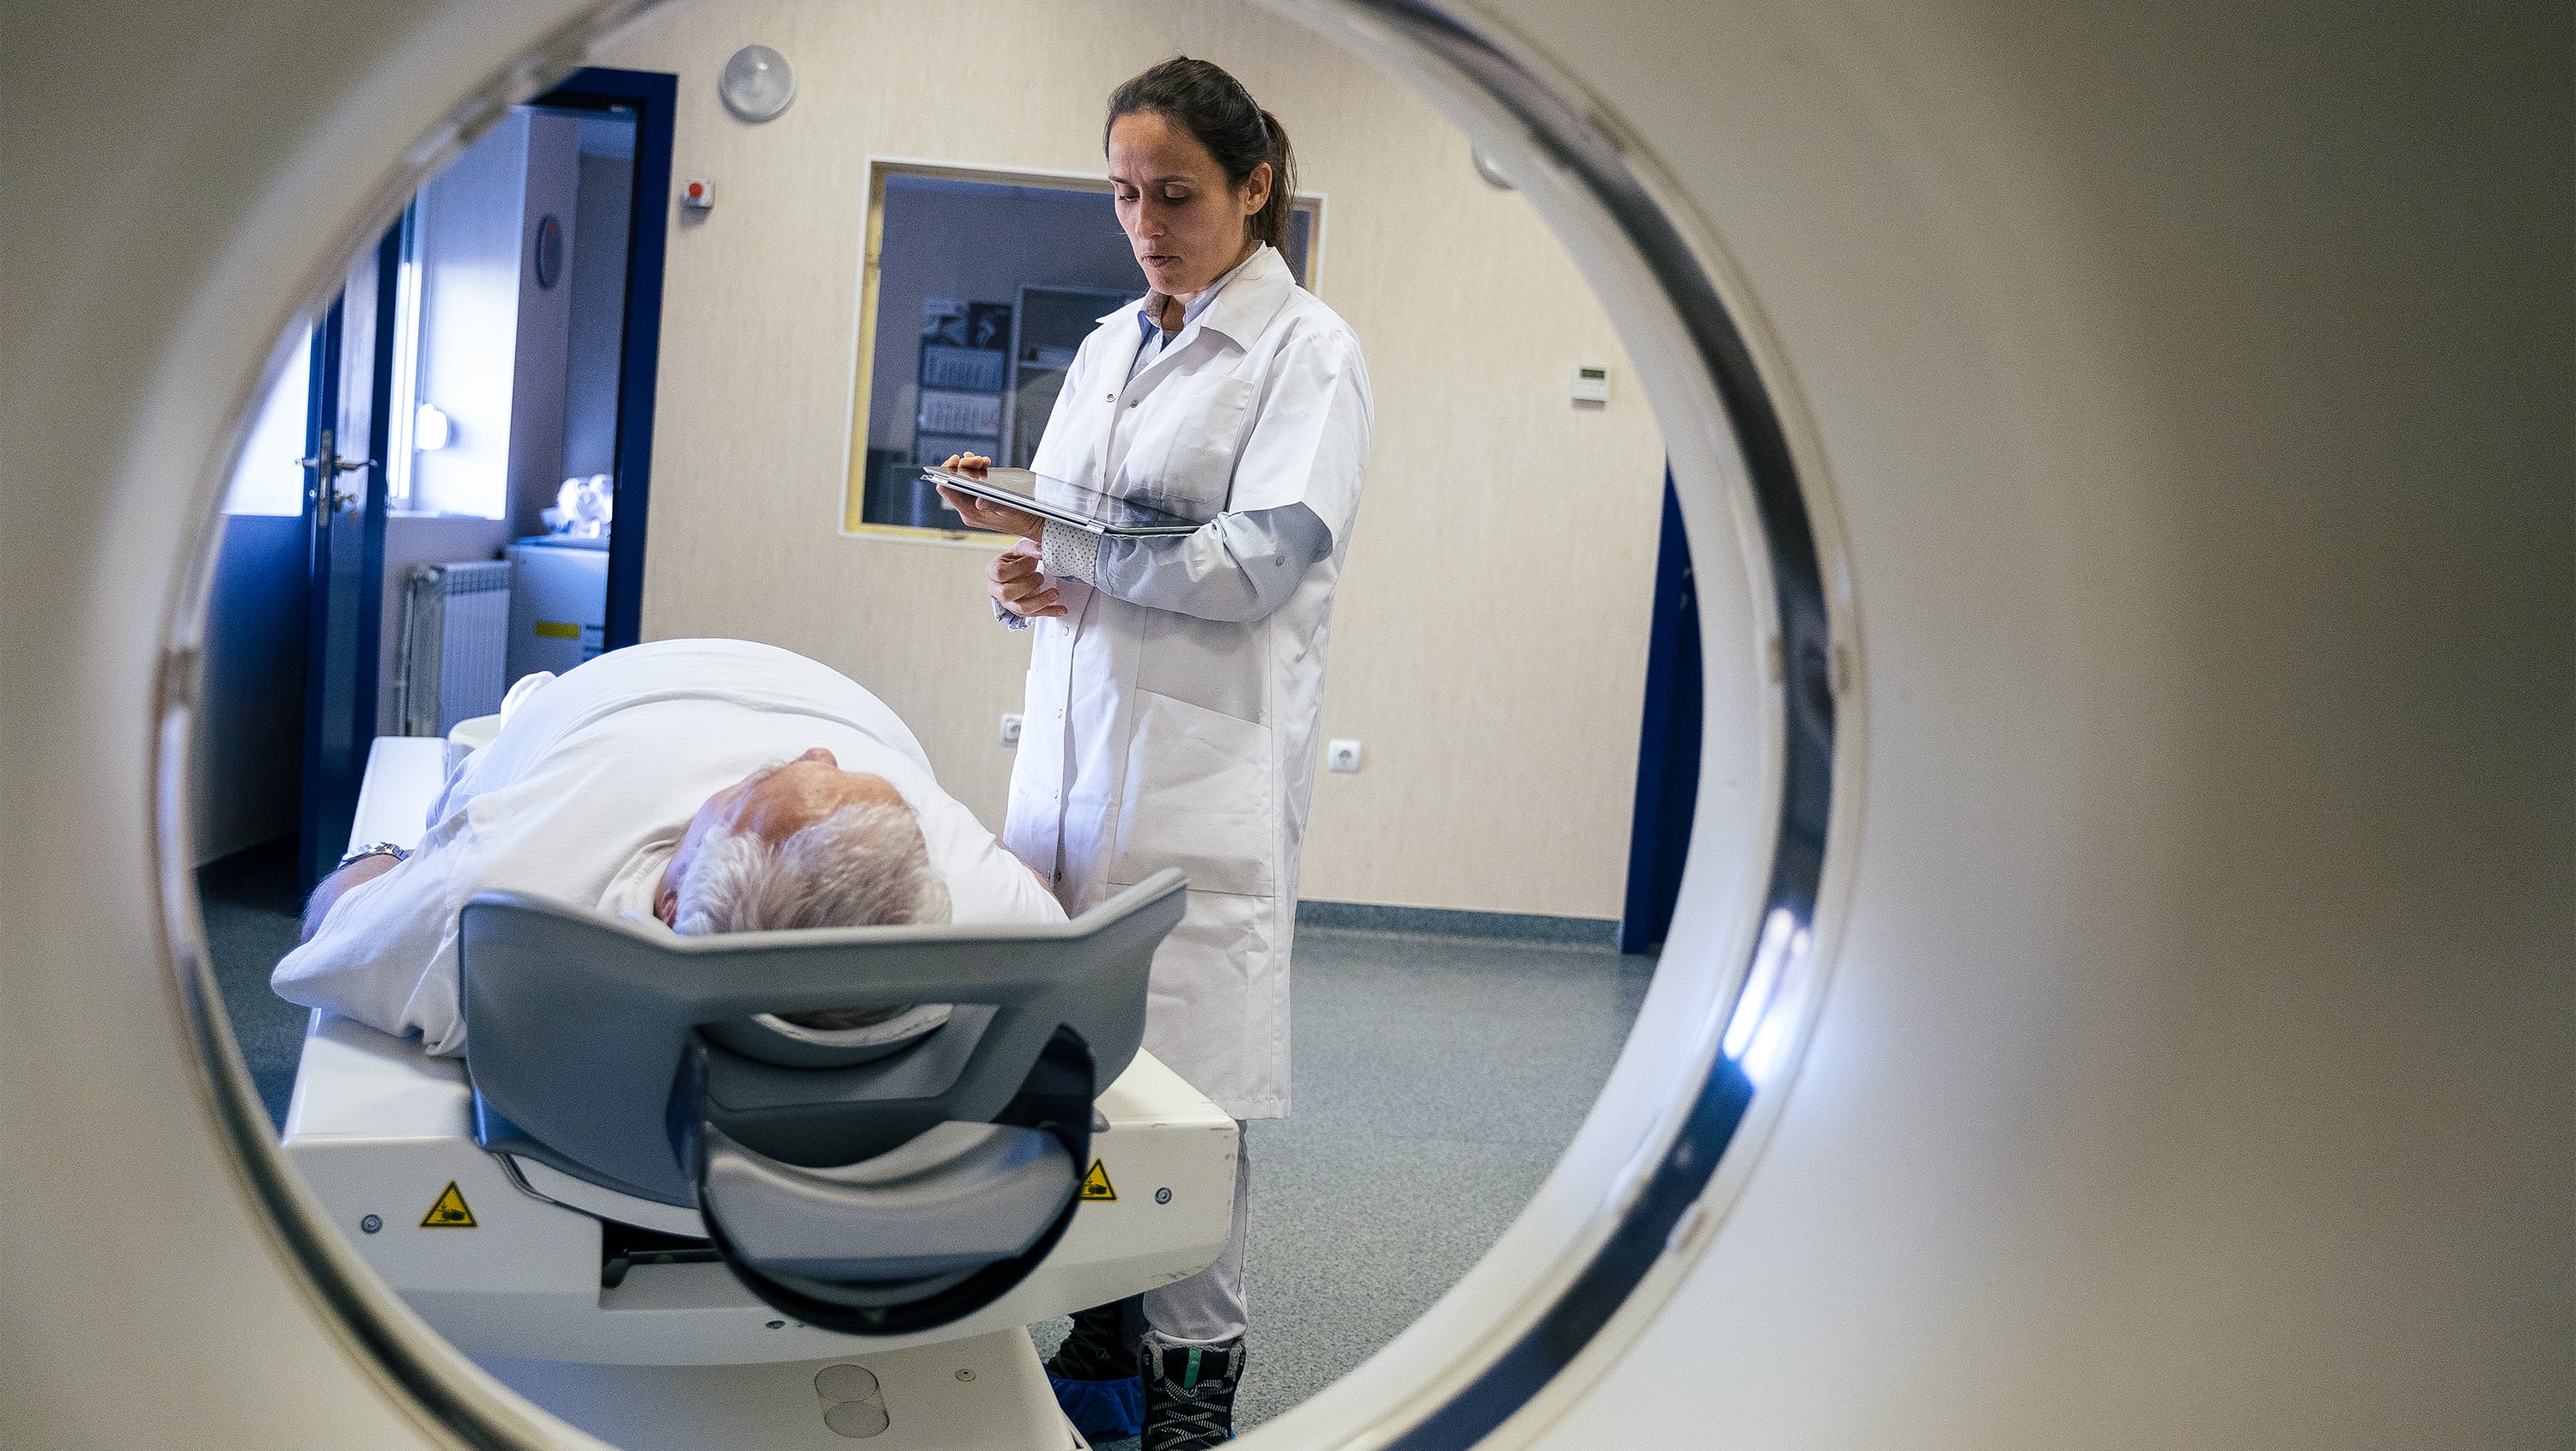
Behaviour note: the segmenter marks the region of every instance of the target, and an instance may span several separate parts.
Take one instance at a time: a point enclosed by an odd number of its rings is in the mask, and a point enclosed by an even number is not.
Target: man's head
[[[656,889],[654,911],[664,923],[685,934],[946,921],[951,907],[945,884],[930,859],[918,822],[902,796],[881,776],[841,770],[831,751],[818,747],[785,764],[759,769],[709,797],[692,819]]]

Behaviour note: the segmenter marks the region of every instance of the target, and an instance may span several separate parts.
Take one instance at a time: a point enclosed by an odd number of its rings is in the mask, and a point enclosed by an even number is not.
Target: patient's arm
[[[316,891],[304,917],[305,940],[282,958],[271,976],[272,989],[287,1000],[327,1011],[395,1036],[417,1031],[431,1054],[460,1053],[464,1037],[456,990],[456,926],[461,897],[451,871],[466,854],[441,848],[440,833],[434,830],[408,860],[372,856],[332,874]]]
[[[308,900],[300,927],[299,942],[310,942],[334,904],[350,889],[384,874],[398,864],[399,859],[389,854],[365,856],[326,876]]]

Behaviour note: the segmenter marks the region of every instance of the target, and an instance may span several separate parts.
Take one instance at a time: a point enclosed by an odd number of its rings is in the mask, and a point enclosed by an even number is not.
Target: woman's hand
[[[979,530],[1020,536],[1030,540],[1042,540],[1045,521],[1039,516],[964,492],[943,484],[938,487],[939,494],[948,507],[960,514],[968,526]],[[942,466],[945,470],[978,478],[984,477],[991,461],[988,457],[969,453],[951,456]]]
[[[1059,600],[1059,593],[1039,570],[1040,546],[1032,540],[1022,540],[987,565],[988,593],[1002,609],[1022,618],[1064,617],[1069,611]]]

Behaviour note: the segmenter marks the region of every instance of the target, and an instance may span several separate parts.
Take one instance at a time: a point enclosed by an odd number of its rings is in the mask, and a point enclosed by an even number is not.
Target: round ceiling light
[[[718,83],[719,94],[725,105],[737,117],[747,122],[767,122],[783,112],[795,97],[794,71],[784,56],[766,45],[753,44],[741,48],[728,59]]]

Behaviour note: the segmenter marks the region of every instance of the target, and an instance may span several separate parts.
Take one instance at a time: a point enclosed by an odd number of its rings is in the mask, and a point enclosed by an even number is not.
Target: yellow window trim
[[[867,210],[859,309],[854,345],[853,389],[845,464],[843,535],[936,544],[968,544],[980,549],[1009,544],[1009,536],[966,530],[944,530],[864,522],[869,410],[876,339],[886,180],[892,176],[924,176],[1011,186],[1030,186],[1107,193],[1111,183],[1101,174],[872,156],[867,159]],[[1313,292],[1321,275],[1324,196],[1300,191],[1291,198],[1294,209],[1309,212],[1306,286]]]
[[[919,544],[966,547],[985,552],[995,552],[1009,547],[1017,541],[1017,536],[970,530],[944,530],[921,527],[865,523],[845,524],[843,537],[872,538]]]

